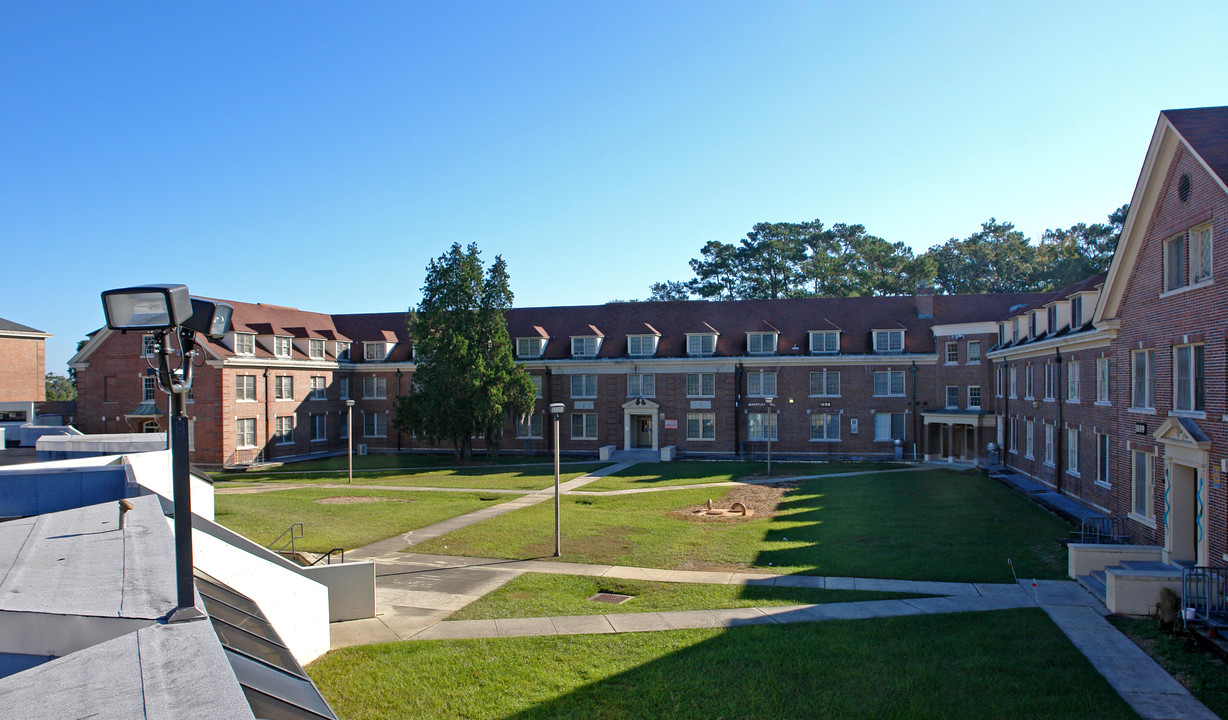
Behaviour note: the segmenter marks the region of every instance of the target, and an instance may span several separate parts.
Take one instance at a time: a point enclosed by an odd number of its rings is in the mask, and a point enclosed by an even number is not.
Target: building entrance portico
[[[980,411],[945,410],[922,413],[924,429],[921,435],[921,453],[926,461],[944,459],[951,463],[957,460],[974,461],[978,459],[982,445],[994,436],[997,419],[995,415]]]
[[[624,417],[623,428],[624,441],[623,450],[644,449],[651,449],[655,451],[659,449],[659,436],[658,429],[660,408],[658,404],[645,398],[637,398],[622,405]]]
[[[1154,437],[1163,444],[1165,454],[1164,475],[1164,557],[1167,562],[1183,565],[1209,565],[1209,552],[1207,515],[1208,481],[1208,455],[1210,441],[1193,420],[1187,418],[1169,417],[1155,432]]]

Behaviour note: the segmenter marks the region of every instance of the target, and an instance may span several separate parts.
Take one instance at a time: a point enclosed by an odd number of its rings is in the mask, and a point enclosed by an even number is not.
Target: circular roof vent
[[[1186,202],[1189,200],[1191,193],[1191,187],[1192,183],[1189,174],[1183,174],[1179,180],[1178,193],[1179,197],[1182,202]]]

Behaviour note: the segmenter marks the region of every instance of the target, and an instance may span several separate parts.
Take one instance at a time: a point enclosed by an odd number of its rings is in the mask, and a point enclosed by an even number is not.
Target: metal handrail
[[[1123,519],[1119,517],[1089,517],[1082,519],[1079,532],[1081,542],[1095,544],[1129,544],[1129,536],[1125,531]]]
[[[1212,614],[1228,615],[1228,567],[1206,566],[1195,566],[1182,568],[1182,586],[1181,597],[1183,622],[1187,624],[1192,621],[1210,622]],[[1193,618],[1186,615],[1189,610],[1193,611]]]
[[[332,560],[331,559],[334,554],[340,554],[340,563],[344,563],[344,548],[334,548],[329,550],[308,565],[308,567],[317,565],[322,561],[328,561],[324,564],[332,565]]]
[[[291,556],[295,555],[295,540],[303,538],[303,523],[297,522],[291,525],[276,538],[273,542],[266,546],[269,549],[278,554],[285,554],[286,547],[289,546],[289,553]],[[287,540],[278,547],[274,547],[277,543],[288,536]]]

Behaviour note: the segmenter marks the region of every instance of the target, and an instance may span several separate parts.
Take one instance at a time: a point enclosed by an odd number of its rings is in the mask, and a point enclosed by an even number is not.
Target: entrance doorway
[[[633,447],[638,448],[653,448],[653,424],[651,415],[631,415],[632,429]]]
[[[1203,515],[1200,505],[1202,501],[1198,487],[1199,481],[1197,468],[1174,462],[1170,464],[1169,523],[1169,557],[1172,562],[1184,565],[1193,565],[1199,562],[1199,548]]]

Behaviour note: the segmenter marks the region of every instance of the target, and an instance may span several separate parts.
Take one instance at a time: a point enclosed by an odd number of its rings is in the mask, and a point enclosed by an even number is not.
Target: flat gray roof
[[[0,710],[4,716],[52,720],[69,717],[145,718],[167,719],[232,718],[253,719],[252,712],[209,622],[204,619],[169,625],[155,624],[0,680]]]
[[[129,499],[136,507],[126,515],[126,528],[118,530],[118,503],[112,502],[0,523],[0,611],[155,620],[175,608],[176,591],[175,580],[174,538],[156,495]]]

